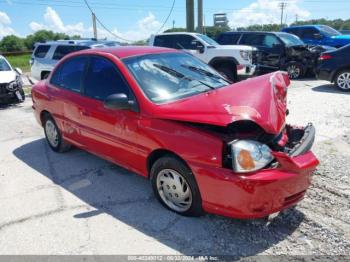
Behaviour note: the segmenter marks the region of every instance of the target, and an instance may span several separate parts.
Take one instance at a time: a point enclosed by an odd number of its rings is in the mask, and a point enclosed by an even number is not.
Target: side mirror
[[[197,49],[199,52],[200,53],[204,53],[205,49],[203,45],[199,45],[198,44]]]
[[[24,74],[23,73],[21,69],[17,67],[18,68],[13,69],[20,75]]]
[[[323,38],[323,36],[319,33],[315,33],[314,35],[313,33],[313,38],[319,40]]]
[[[131,107],[131,103],[130,105],[129,100],[126,94],[122,93],[118,93],[120,94],[113,94],[107,97],[104,102],[104,107],[109,109],[118,110],[124,110],[132,108]]]

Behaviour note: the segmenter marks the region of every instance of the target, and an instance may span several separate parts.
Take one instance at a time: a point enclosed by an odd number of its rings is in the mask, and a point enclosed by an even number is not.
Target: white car
[[[0,103],[4,103],[23,102],[25,99],[25,95],[23,89],[23,82],[21,77],[22,71],[18,68],[13,69],[9,62],[2,56],[0,56]]]
[[[217,42],[205,35],[197,33],[179,32],[167,33],[152,35],[149,41],[149,45],[154,46],[165,47],[184,50],[192,54],[211,66],[231,80],[235,82],[240,78],[246,78],[253,75],[255,73],[256,67],[253,62],[257,49],[254,47],[243,45],[219,45]]]

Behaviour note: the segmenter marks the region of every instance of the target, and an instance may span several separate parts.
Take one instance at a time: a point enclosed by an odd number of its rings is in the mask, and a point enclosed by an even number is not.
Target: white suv
[[[46,79],[56,64],[61,58],[70,53],[81,50],[86,49],[93,48],[114,47],[120,45],[114,41],[88,39],[90,40],[63,40],[53,41],[41,43],[36,43],[32,55],[30,62],[31,68],[31,76],[38,80]]]
[[[231,80],[235,82],[240,78],[246,78],[253,75],[255,72],[256,67],[253,63],[253,54],[258,50],[255,48],[250,46],[240,45],[219,45],[217,42],[205,35],[196,33],[180,32],[174,33],[165,33],[156,35],[152,35],[149,41],[149,45],[154,46],[165,47],[184,50],[192,54],[211,66]]]

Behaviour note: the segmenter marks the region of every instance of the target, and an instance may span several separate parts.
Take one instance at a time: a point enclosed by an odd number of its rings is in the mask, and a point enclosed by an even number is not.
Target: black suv
[[[260,74],[278,70],[284,70],[288,72],[290,78],[293,79],[299,78],[310,72],[314,72],[315,67],[317,64],[317,60],[321,52],[326,51],[325,48],[318,46],[312,46],[306,45],[296,36],[291,34],[280,32],[248,32],[246,31],[242,32],[239,31],[235,32],[226,32],[219,35],[216,41],[222,45],[250,45],[256,47],[259,51],[256,59],[258,66],[258,70]]]

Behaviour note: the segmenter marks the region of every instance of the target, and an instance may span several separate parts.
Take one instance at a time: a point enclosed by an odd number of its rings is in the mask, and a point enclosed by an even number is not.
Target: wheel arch
[[[221,63],[230,63],[230,64],[235,66],[239,65],[239,62],[233,57],[214,57],[216,58],[211,59],[208,64],[215,68],[215,66],[216,66]]]
[[[331,81],[332,83],[335,82],[335,79],[337,75],[341,72],[345,70],[349,70],[350,73],[350,65],[348,65],[346,66],[341,67],[336,70],[334,70],[332,74]]]
[[[153,165],[157,160],[163,157],[167,156],[171,156],[176,158],[179,160],[191,170],[191,169],[187,163],[184,159],[174,152],[167,149],[159,148],[160,149],[155,149],[155,150],[151,152],[147,158],[146,165],[147,163],[147,177],[150,178],[150,172]]]
[[[46,116],[51,116],[50,112],[46,111],[48,110],[43,110],[42,112],[41,110],[40,116],[40,120],[42,127],[44,125],[44,121]]]

